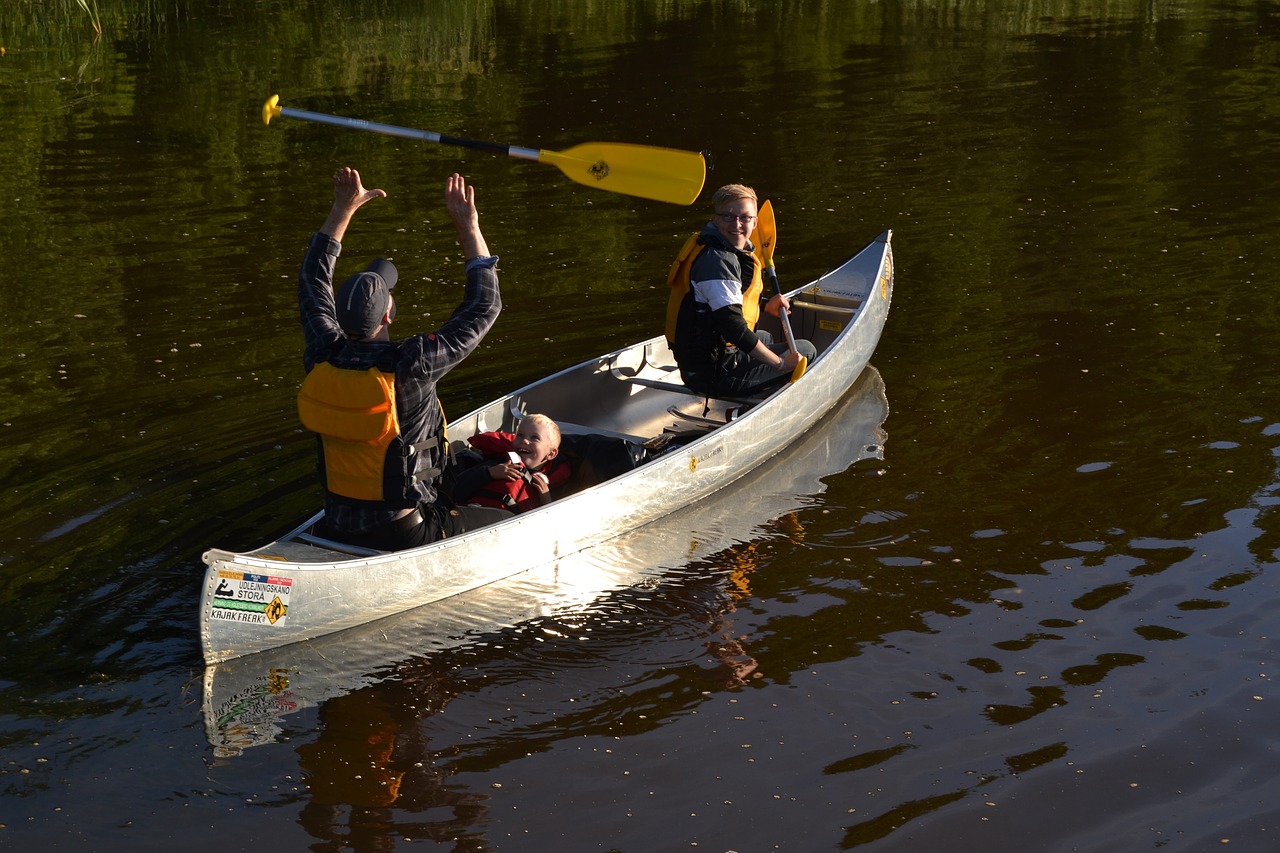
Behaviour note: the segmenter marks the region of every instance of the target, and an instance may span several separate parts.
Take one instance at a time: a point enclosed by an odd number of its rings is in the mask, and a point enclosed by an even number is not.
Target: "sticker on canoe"
[[[292,582],[291,578],[224,570],[218,572],[218,584],[215,590],[210,618],[253,624],[279,625],[287,618]]]

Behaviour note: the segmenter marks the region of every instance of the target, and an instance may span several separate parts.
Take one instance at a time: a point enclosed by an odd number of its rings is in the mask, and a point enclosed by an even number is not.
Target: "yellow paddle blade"
[[[658,147],[618,143],[583,143],[561,152],[538,150],[538,161],[555,165],[568,177],[578,183],[608,191],[676,204],[690,205],[697,199],[705,180],[705,160],[701,153]]]
[[[279,105],[279,94],[270,97],[263,105],[262,114],[263,121],[265,125],[270,125],[271,118],[280,116],[282,108]]]
[[[791,375],[790,383],[794,383],[804,375],[807,369],[808,362],[807,357],[801,355],[799,360]]]
[[[773,256],[776,246],[776,222],[770,200],[766,200],[758,210],[756,227],[752,234],[752,241],[758,248],[767,267],[773,267]]]

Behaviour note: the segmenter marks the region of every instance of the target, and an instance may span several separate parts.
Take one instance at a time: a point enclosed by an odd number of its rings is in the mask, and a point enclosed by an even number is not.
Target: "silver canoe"
[[[333,634],[208,666],[204,672],[202,710],[208,739],[218,758],[238,755],[250,747],[299,738],[316,722],[303,713],[336,697],[390,680],[405,684],[430,684],[423,701],[412,703],[415,715],[428,716],[453,697],[446,689],[451,679],[433,677],[446,650],[468,648],[474,656],[505,655],[515,637],[541,636],[540,623],[553,631],[567,622],[587,630],[600,619],[610,623],[635,602],[631,595],[660,595],[668,581],[688,595],[689,572],[709,579],[722,596],[698,597],[698,608],[727,607],[751,582],[750,546],[762,538],[804,536],[805,510],[819,505],[826,478],[864,462],[869,476],[884,458],[889,404],[883,379],[870,364],[838,404],[782,451],[718,492],[716,500],[703,501],[560,560],[422,607]],[[640,646],[649,640],[638,634],[632,641]],[[627,646],[616,650],[625,659]],[[789,514],[789,522],[773,524]]]
[[[207,565],[200,605],[201,642],[206,663],[211,664],[344,630],[470,590],[575,554],[712,495],[790,445],[840,400],[867,366],[884,326],[894,287],[890,231],[886,232],[838,268],[790,294],[794,333],[813,342],[819,354],[801,378],[759,401],[707,400],[684,389],[664,338],[651,339],[566,369],[486,405],[450,424],[450,436],[455,439],[490,430],[512,431],[524,413],[540,412],[557,420],[563,433],[622,437],[637,444],[675,433],[700,435],[627,472],[541,508],[479,530],[411,550],[386,553],[348,547],[311,534],[319,513],[271,544],[241,554],[212,548],[202,557]],[[775,320],[766,316],[760,325],[781,339]]]

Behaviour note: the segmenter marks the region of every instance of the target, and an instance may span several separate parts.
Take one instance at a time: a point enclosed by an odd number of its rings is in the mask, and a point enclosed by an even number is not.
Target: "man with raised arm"
[[[382,189],[364,189],[358,171],[346,166],[334,174],[334,204],[320,230],[310,239],[299,278],[298,298],[305,343],[304,364],[307,375],[297,399],[302,423],[318,435],[320,480],[325,490],[324,533],[331,539],[381,550],[396,550],[426,544],[508,517],[505,511],[478,507],[453,507],[438,497],[438,483],[446,458],[444,418],[435,388],[442,377],[473,352],[495,321],[502,307],[495,262],[481,233],[474,191],[458,173],[446,181],[445,201],[465,257],[465,288],[460,305],[440,328],[393,342],[389,329],[397,314],[393,290],[399,274],[390,260],[378,259],[334,289],[334,273],[344,235],[356,211],[367,202],[387,195]]]

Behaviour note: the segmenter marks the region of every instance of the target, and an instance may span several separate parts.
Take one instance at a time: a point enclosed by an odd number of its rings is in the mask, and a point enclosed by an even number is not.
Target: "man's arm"
[[[735,346],[755,360],[778,370],[792,370],[798,363],[798,354],[792,352],[783,357],[774,353],[747,324],[742,312],[740,279],[748,273],[732,266],[729,257],[723,253],[709,250],[701,253],[691,273],[700,273],[710,276],[705,280],[692,281],[692,285],[699,297],[711,307],[713,320],[718,332],[725,341]],[[787,304],[785,298],[778,295],[770,303],[775,314],[778,306]]]
[[[305,254],[299,277],[298,296],[300,318],[305,340],[304,367],[309,371],[317,360],[322,360],[334,342],[342,337],[335,315],[333,273],[341,247],[340,242],[355,212],[366,202],[387,195],[381,190],[364,190],[357,171],[345,166],[334,175],[334,202],[321,230],[312,236]]]
[[[745,352],[752,352],[760,345],[758,336],[748,325],[743,314],[742,305],[741,285],[734,279],[729,278],[693,282],[693,287],[697,296],[711,308],[711,315],[717,332],[725,341]]]
[[[414,375],[434,383],[474,351],[496,320],[501,308],[501,299],[495,267],[497,258],[489,254],[489,249],[480,229],[474,191],[461,175],[455,173],[446,182],[446,207],[455,225],[458,238],[466,259],[465,268],[466,284],[462,301],[446,322],[432,334],[415,336],[422,349],[414,360]]]
[[[459,241],[467,261],[489,256],[489,250],[480,229],[475,201],[474,187],[468,187],[463,177],[455,172],[448,180],[446,187],[446,206],[457,231]]]

